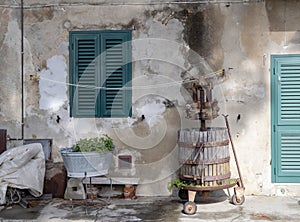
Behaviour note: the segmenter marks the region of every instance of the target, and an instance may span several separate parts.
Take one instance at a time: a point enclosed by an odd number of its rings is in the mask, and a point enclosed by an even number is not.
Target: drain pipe
[[[24,104],[25,106],[24,97],[24,3],[23,1],[25,0],[21,0],[21,95],[22,93],[21,104],[21,140],[25,139],[24,138]]]

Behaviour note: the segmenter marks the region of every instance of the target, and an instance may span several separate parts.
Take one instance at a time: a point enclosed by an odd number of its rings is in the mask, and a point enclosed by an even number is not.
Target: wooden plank
[[[205,165],[205,176],[209,176],[209,172],[208,165]],[[204,158],[206,161],[207,157],[207,148],[205,148],[204,151]],[[205,186],[208,186],[208,183],[205,179]]]
[[[188,201],[194,202],[196,194],[196,191],[192,191],[188,190]]]
[[[132,184],[134,185],[139,184],[139,178],[121,177],[110,177],[112,178],[106,177],[91,177],[91,184],[110,184],[111,181],[113,185],[118,185]],[[89,184],[90,182],[90,178],[86,178],[82,180],[84,184]]]
[[[213,176],[217,176],[217,165],[215,164],[213,164]],[[213,181],[213,186],[216,186],[217,185],[216,181]]]

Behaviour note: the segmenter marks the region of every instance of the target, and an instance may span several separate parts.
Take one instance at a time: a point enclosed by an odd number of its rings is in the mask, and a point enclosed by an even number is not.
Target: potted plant
[[[112,159],[112,152],[114,147],[112,139],[108,135],[104,135],[100,137],[87,138],[81,139],[74,144],[72,148],[65,148],[60,150],[65,166],[67,171],[68,177],[75,177],[79,178],[88,177],[99,176],[103,175],[108,174],[110,163]]]

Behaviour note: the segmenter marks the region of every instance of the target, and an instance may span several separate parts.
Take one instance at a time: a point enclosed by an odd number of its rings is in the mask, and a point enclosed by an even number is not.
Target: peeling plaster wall
[[[64,105],[65,101],[67,101],[67,85],[65,84],[67,81],[67,66],[65,58],[62,56],[54,56],[47,60],[47,69],[44,69],[40,72],[39,89],[40,94],[39,107],[42,110],[47,110],[55,112],[59,110],[60,107]]]
[[[300,185],[271,184],[270,101],[270,54],[300,53],[299,1],[294,0],[285,2],[268,0],[264,2],[232,4],[130,5],[111,5],[106,1],[87,0],[84,5],[54,5],[62,1],[47,1],[54,6],[48,7],[29,7],[24,10],[24,48],[24,81],[25,92],[24,103],[25,116],[24,130],[26,139],[37,138],[53,138],[53,152],[52,157],[56,162],[61,160],[58,148],[70,146],[80,138],[107,133],[113,138],[116,146],[114,164],[110,174],[117,176],[129,176],[141,178],[137,191],[138,195],[168,195],[167,184],[175,175],[178,165],[177,131],[182,128],[199,127],[199,123],[185,119],[185,104],[192,101],[189,94],[181,85],[181,81],[188,75],[197,76],[213,72],[224,67],[233,67],[224,79],[217,78],[212,94],[219,104],[220,110],[219,115],[228,113],[247,194],[280,195],[300,195]],[[68,84],[68,33],[72,30],[90,30],[93,29],[133,29],[132,53],[133,57],[133,118],[99,119],[69,118]],[[0,128],[7,128],[9,136],[17,138],[21,136],[21,94],[20,69],[20,12],[18,8],[0,8],[0,72],[1,76],[0,91]],[[121,170],[117,168],[117,155],[133,155],[133,165],[131,170]],[[206,122],[210,126],[224,126],[224,118],[220,115],[216,120]],[[26,1],[27,6],[44,4],[43,0]],[[236,176],[235,162],[231,161],[232,174]],[[30,75],[38,75],[41,79],[30,79]],[[82,3],[82,1],[71,0],[67,3]]]
[[[0,72],[1,79],[0,96],[0,119],[1,123],[0,128],[8,129],[10,137],[15,138],[21,138],[21,127],[22,121],[21,114],[22,116],[21,103],[21,71],[20,66],[14,64],[20,64],[20,52],[21,48],[20,35],[20,29],[18,21],[18,17],[14,14],[12,10],[6,9],[0,9],[1,18],[0,23],[0,29],[1,33],[0,42],[0,55],[1,59]]]

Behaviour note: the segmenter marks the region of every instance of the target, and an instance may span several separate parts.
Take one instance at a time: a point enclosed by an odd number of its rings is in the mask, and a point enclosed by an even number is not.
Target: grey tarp
[[[0,155],[0,204],[5,204],[5,198],[8,185],[10,187],[22,189],[28,189],[31,194],[36,197],[40,196],[43,192],[44,179],[45,173],[45,159],[42,147],[42,145],[37,143],[30,144],[9,149]]]

